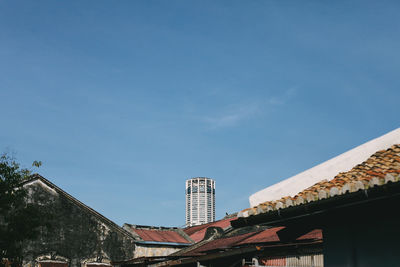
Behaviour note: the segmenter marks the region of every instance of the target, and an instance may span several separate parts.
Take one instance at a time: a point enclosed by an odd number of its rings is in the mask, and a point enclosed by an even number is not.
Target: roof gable
[[[35,183],[39,183],[42,187],[44,186],[47,191],[52,194],[58,194],[66,199],[72,203],[76,206],[95,217],[100,221],[109,227],[113,230],[118,232],[129,238],[134,239],[134,237],[127,231],[112,221],[96,211],[75,198],[45,178],[38,174],[33,174],[29,179],[23,182],[23,186],[28,186]]]

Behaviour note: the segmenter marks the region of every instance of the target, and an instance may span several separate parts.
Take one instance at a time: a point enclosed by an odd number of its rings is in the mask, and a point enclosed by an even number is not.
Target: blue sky
[[[2,116],[0,130],[0,151],[10,153],[27,167],[34,160],[41,160],[43,165],[38,172],[80,200],[118,223],[175,226],[184,225],[184,181],[190,177],[207,176],[216,180],[216,214],[218,218],[248,207],[248,197],[253,193],[389,131],[399,127],[400,71],[400,26],[398,1],[100,1],[8,1],[0,0],[0,109]]]

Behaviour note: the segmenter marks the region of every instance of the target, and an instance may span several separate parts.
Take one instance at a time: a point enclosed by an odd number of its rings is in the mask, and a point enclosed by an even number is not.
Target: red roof
[[[248,233],[236,236],[217,239],[213,240],[194,250],[187,253],[188,254],[195,254],[199,252],[203,252],[213,250],[230,248],[234,246],[249,237],[257,233],[255,232],[250,232],[252,233]]]
[[[281,230],[286,227],[275,227],[273,228],[267,229],[263,231],[259,232],[248,238],[239,243],[240,244],[263,243],[266,242],[279,242],[280,240],[277,234],[277,232]]]
[[[280,242],[279,236],[276,233],[286,227],[276,227],[243,234],[235,236],[222,238],[211,241],[193,250],[184,254],[190,255],[194,255],[208,251],[214,250],[218,250],[230,248],[237,246],[264,243],[273,243]],[[322,240],[322,230],[316,229],[296,239],[298,240],[315,239]]]
[[[297,237],[297,240],[314,239],[321,239],[321,241],[323,237],[322,232],[322,230],[318,229],[316,229],[304,235],[299,237],[298,239]]]
[[[190,243],[190,242],[180,235],[178,232],[170,230],[148,229],[136,229],[132,228],[132,232],[133,231],[137,234],[145,241],[163,242],[180,243]]]
[[[276,227],[268,229],[267,229],[254,235],[247,238],[241,242],[236,245],[248,244],[257,243],[278,242],[280,241],[279,237],[277,233],[281,230],[285,228],[286,227]],[[297,240],[318,239],[322,239],[322,231],[319,229],[315,229],[303,235],[296,239]]]
[[[230,221],[231,221],[237,218],[235,217],[233,218],[229,218],[209,223],[196,226],[190,227],[183,229],[183,230],[186,234],[190,236],[190,238],[196,242],[197,242],[201,241],[204,237],[205,234],[208,227],[219,227],[223,229],[224,229],[230,226]]]

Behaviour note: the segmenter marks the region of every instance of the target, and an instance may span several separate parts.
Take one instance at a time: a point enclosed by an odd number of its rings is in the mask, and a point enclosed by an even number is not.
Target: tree
[[[29,203],[27,200],[28,193],[23,184],[31,176],[31,170],[25,168],[21,168],[18,163],[7,155],[0,156],[0,265],[4,265],[3,260],[7,259],[11,264],[16,266],[22,264],[22,246],[23,242],[37,237],[39,233],[40,227],[44,223],[43,218],[43,211],[33,203]],[[39,168],[42,162],[35,161],[32,165]]]

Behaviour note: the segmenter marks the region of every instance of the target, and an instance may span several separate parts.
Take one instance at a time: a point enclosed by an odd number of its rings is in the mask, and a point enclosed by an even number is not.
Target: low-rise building
[[[29,267],[110,267],[112,261],[118,261],[128,259],[133,257],[135,252],[135,237],[130,233],[110,220],[70,195],[60,188],[46,179],[39,175],[35,174],[24,185],[28,192],[28,201],[37,205],[46,210],[49,215],[48,221],[49,227],[41,227],[39,237],[34,240],[24,242],[23,247],[23,265]]]
[[[180,250],[185,247],[189,246],[195,242],[181,229],[176,227],[162,227],[148,226],[138,225],[124,224],[123,228],[128,231],[134,236],[136,240],[135,245],[135,251],[134,258],[148,257],[161,256],[166,256]]]

